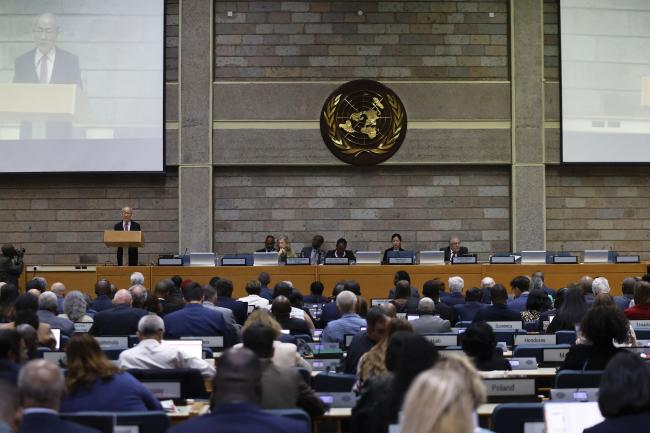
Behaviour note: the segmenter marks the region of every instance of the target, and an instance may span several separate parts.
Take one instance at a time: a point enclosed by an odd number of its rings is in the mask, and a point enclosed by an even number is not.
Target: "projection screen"
[[[650,0],[560,0],[562,117],[562,162],[650,162]]]
[[[0,7],[0,172],[159,172],[163,170],[164,142],[164,0],[2,0]]]

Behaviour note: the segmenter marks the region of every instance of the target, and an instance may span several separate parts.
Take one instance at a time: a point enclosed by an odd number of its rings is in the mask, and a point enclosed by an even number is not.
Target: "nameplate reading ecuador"
[[[199,339],[202,341],[202,345],[206,347],[213,348],[224,348],[224,341],[223,336],[211,336],[193,337],[189,337],[180,337],[181,340],[195,340]]]
[[[568,348],[560,348],[556,349],[550,348],[546,348],[548,349],[543,349],[543,353],[542,356],[543,362],[563,362],[569,350]]]
[[[650,328],[650,320],[630,320],[629,322],[631,327],[634,328]]]
[[[102,350],[115,350],[128,349],[128,337],[124,336],[117,336],[115,337],[95,337],[95,339],[100,346]]]
[[[514,345],[540,344],[548,344],[553,345],[557,344],[556,341],[556,335],[552,334],[542,334],[538,335],[515,335]]]
[[[535,379],[522,378],[520,379],[484,379],[484,383],[486,387],[486,392],[487,396],[525,396],[536,395]]]
[[[458,345],[458,334],[428,334],[423,336],[436,346],[454,346]]]
[[[523,328],[522,321],[488,321],[487,323],[495,330],[517,330]]]
[[[328,257],[330,258],[325,258],[325,264],[328,265],[349,265],[349,260],[348,258]]]

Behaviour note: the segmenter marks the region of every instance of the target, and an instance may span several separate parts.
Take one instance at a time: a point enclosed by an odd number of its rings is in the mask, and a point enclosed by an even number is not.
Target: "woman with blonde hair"
[[[270,313],[267,309],[255,309],[248,317],[242,328],[242,336],[248,328],[254,324],[262,324],[273,329],[276,336],[274,343],[274,354],[272,358],[275,365],[282,367],[298,367],[305,368],[311,372],[312,368],[310,364],[301,357],[298,352],[295,344],[282,342],[277,339],[282,335],[282,329],[280,325]],[[244,347],[242,343],[233,346],[236,348]]]
[[[278,237],[277,243],[277,247],[279,255],[279,262],[285,263],[288,257],[297,257],[297,255],[293,249],[289,240],[288,236],[282,235]]]

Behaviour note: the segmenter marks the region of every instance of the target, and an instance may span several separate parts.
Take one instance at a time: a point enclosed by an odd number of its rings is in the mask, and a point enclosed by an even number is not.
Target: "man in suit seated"
[[[324,286],[320,281],[313,281],[310,286],[310,295],[303,298],[303,302],[306,304],[325,304],[329,302],[329,300],[327,297],[323,296]]]
[[[274,236],[270,234],[266,236],[264,244],[264,248],[262,248],[255,251],[257,252],[271,252],[276,251],[276,241],[274,237]]]
[[[280,409],[301,408],[313,418],[320,416],[325,412],[324,404],[293,368],[279,367],[272,360],[274,349],[273,345],[275,338],[275,333],[270,327],[260,323],[251,325],[244,333],[243,338],[244,347],[253,351],[260,359],[262,370],[261,386],[262,385],[261,407],[265,409]]]
[[[633,277],[627,277],[623,279],[621,287],[622,292],[622,296],[615,296],[614,301],[616,305],[619,309],[624,310],[628,308],[631,302],[634,297],[634,289],[637,279]]]
[[[164,323],[166,331],[166,337],[172,339],[177,339],[183,337],[224,336],[224,344],[227,348],[234,343],[235,337],[230,334],[228,327],[223,316],[220,312],[203,307],[204,296],[202,287],[198,284],[190,284],[182,289],[186,304],[182,309],[166,315],[164,318]]]
[[[291,335],[310,335],[311,331],[305,320],[290,317],[292,307],[288,298],[282,295],[275,298],[272,303],[271,312],[281,326],[283,330],[288,330]]]
[[[172,293],[175,287],[173,281],[169,279],[161,280],[154,286],[155,297],[158,299],[159,309],[159,316],[164,317],[165,315],[183,308],[183,304],[178,302],[172,297]]]
[[[91,335],[101,336],[134,335],[137,331],[137,326],[140,319],[150,313],[145,310],[137,308],[132,308],[132,298],[128,290],[121,289],[117,292],[113,299],[114,307],[103,311],[95,315],[93,324],[90,330]]]
[[[441,301],[452,307],[456,305],[465,303],[465,299],[463,295],[464,281],[462,277],[458,276],[453,276],[448,278],[448,286],[450,290],[450,295]]]
[[[243,302],[238,301],[232,298],[233,289],[234,289],[232,281],[222,277],[214,286],[217,293],[217,301],[215,305],[221,307],[230,309],[233,313],[237,322],[241,325],[243,325],[247,318],[248,314],[248,304]]]
[[[535,271],[531,276],[532,283],[531,286],[533,288],[538,288],[542,289],[545,293],[553,298],[556,296],[556,291],[545,284],[545,280],[544,273],[540,271]]]
[[[435,304],[431,298],[425,297],[419,301],[417,310],[420,316],[419,318],[408,322],[413,326],[414,332],[420,334],[439,333],[450,332],[451,324],[449,320],[442,319],[439,315],[436,315]]]
[[[453,326],[456,322],[456,315],[453,308],[441,301],[440,297],[441,293],[441,288],[444,288],[444,282],[438,279],[426,281],[423,286],[423,297],[431,298],[435,304],[435,309],[442,319],[449,320]]]
[[[321,342],[342,342],[346,335],[355,335],[361,332],[361,327],[367,327],[366,320],[362,318],[356,313],[357,299],[357,295],[350,291],[344,290],[336,298],[336,305],[341,314],[341,318],[328,323],[321,336]]]
[[[396,283],[395,292],[395,299],[391,300],[391,303],[395,305],[396,313],[415,314],[417,313],[418,302],[418,298],[410,296],[411,292],[411,287],[408,281],[403,280]]]
[[[18,390],[20,401],[20,405],[23,409],[19,433],[100,433],[96,430],[88,428],[72,422],[61,420],[58,413],[61,401],[65,392],[65,381],[60,369],[52,362],[42,359],[29,361],[21,370],[18,379]]]
[[[461,239],[457,236],[455,236],[450,239],[449,244],[447,247],[440,248],[440,251],[444,251],[444,258],[445,262],[452,262],[453,257],[464,256],[469,254],[467,247],[461,246]]]
[[[508,296],[506,289],[502,284],[496,284],[490,289],[491,293],[492,305],[478,311],[474,317],[474,321],[521,321],[521,314],[508,308],[507,304]]]
[[[354,254],[351,250],[347,250],[347,240],[343,238],[339,238],[336,243],[335,249],[327,252],[325,258],[347,258],[351,262],[356,262],[356,258]]]
[[[407,271],[400,270],[395,273],[394,278],[394,287],[390,289],[388,294],[388,298],[394,299],[396,294],[396,285],[398,281],[406,281],[410,284],[411,281],[410,276]],[[411,286],[410,289],[410,297],[418,299],[419,297],[418,288]]]
[[[332,297],[329,303],[325,304],[322,309],[320,319],[321,325],[324,329],[328,323],[335,320],[339,319],[341,316],[341,314],[337,307],[335,302],[336,298],[345,288],[345,282],[340,280],[334,287],[332,291]]]
[[[100,312],[109,309],[113,307],[112,298],[111,284],[108,280],[104,279],[99,279],[95,285],[94,291],[97,297],[91,304],[90,308],[96,312]]]
[[[204,296],[203,307],[217,311],[222,314],[227,325],[228,326],[230,335],[237,335],[237,341],[240,341],[241,327],[236,321],[232,310],[224,307],[217,306],[215,303],[218,299],[217,293],[213,286],[209,284],[202,286]],[[194,282],[190,284],[199,284]]]
[[[273,291],[269,287],[271,280],[270,275],[266,272],[261,272],[258,277],[258,281],[260,282],[260,296],[270,301],[272,300]]]
[[[455,309],[458,321],[472,321],[478,311],[487,307],[486,304],[481,303],[482,293],[481,289],[474,287],[466,292],[465,303],[461,304],[456,304],[453,308]]]
[[[41,294],[38,299],[39,310],[36,312],[40,322],[49,324],[53,328],[61,329],[61,333],[67,336],[71,336],[74,332],[74,324],[69,320],[65,318],[59,317],[56,314],[58,307],[58,300],[56,295],[52,291],[48,291]]]
[[[358,365],[360,358],[377,344],[387,333],[388,324],[390,320],[382,311],[380,307],[373,307],[368,312],[366,317],[367,325],[367,330],[360,333],[354,336],[348,348],[344,366],[344,373],[349,374],[356,374]]]
[[[484,304],[491,304],[490,289],[497,283],[492,277],[486,276],[481,280],[480,287],[482,294],[481,302]]]
[[[517,276],[510,283],[514,298],[508,302],[508,308],[519,313],[526,310],[526,306],[530,288],[530,279],[526,276]]]
[[[310,258],[310,264],[317,264],[321,263],[324,259],[326,252],[323,250],[321,248],[324,242],[324,237],[321,235],[315,235],[312,239],[311,246],[304,247],[301,252],[301,257]]]
[[[168,433],[226,433],[236,431],[262,433],[311,433],[311,425],[286,417],[271,414],[260,410],[260,404],[262,400],[262,367],[260,359],[250,350],[246,348],[226,350],[219,360],[219,368],[213,383],[213,389],[219,389],[212,396],[210,413],[189,420],[178,424],[170,429]]]

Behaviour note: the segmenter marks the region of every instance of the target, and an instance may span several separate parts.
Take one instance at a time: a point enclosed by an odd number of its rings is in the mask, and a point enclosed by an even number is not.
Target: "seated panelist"
[[[264,248],[262,248],[255,251],[257,252],[272,252],[276,250],[275,247],[276,242],[274,236],[270,234],[266,236],[264,244]]]
[[[295,257],[297,256],[291,245],[290,241],[286,235],[281,235],[277,241],[277,250],[279,254],[279,262],[286,263],[288,257]]]
[[[404,250],[401,246],[402,239],[400,234],[398,233],[394,233],[391,237],[392,246],[384,251],[384,253],[382,261],[384,264],[388,263],[388,253],[391,251],[404,251]]]
[[[465,256],[469,254],[467,247],[461,246],[461,239],[457,236],[455,236],[450,239],[448,246],[440,249],[440,251],[444,251],[444,262],[451,262],[454,257]]]
[[[339,238],[336,243],[336,248],[327,252],[326,258],[347,258],[351,261],[356,261],[356,258],[354,254],[351,250],[347,250],[347,241],[343,238]]]

